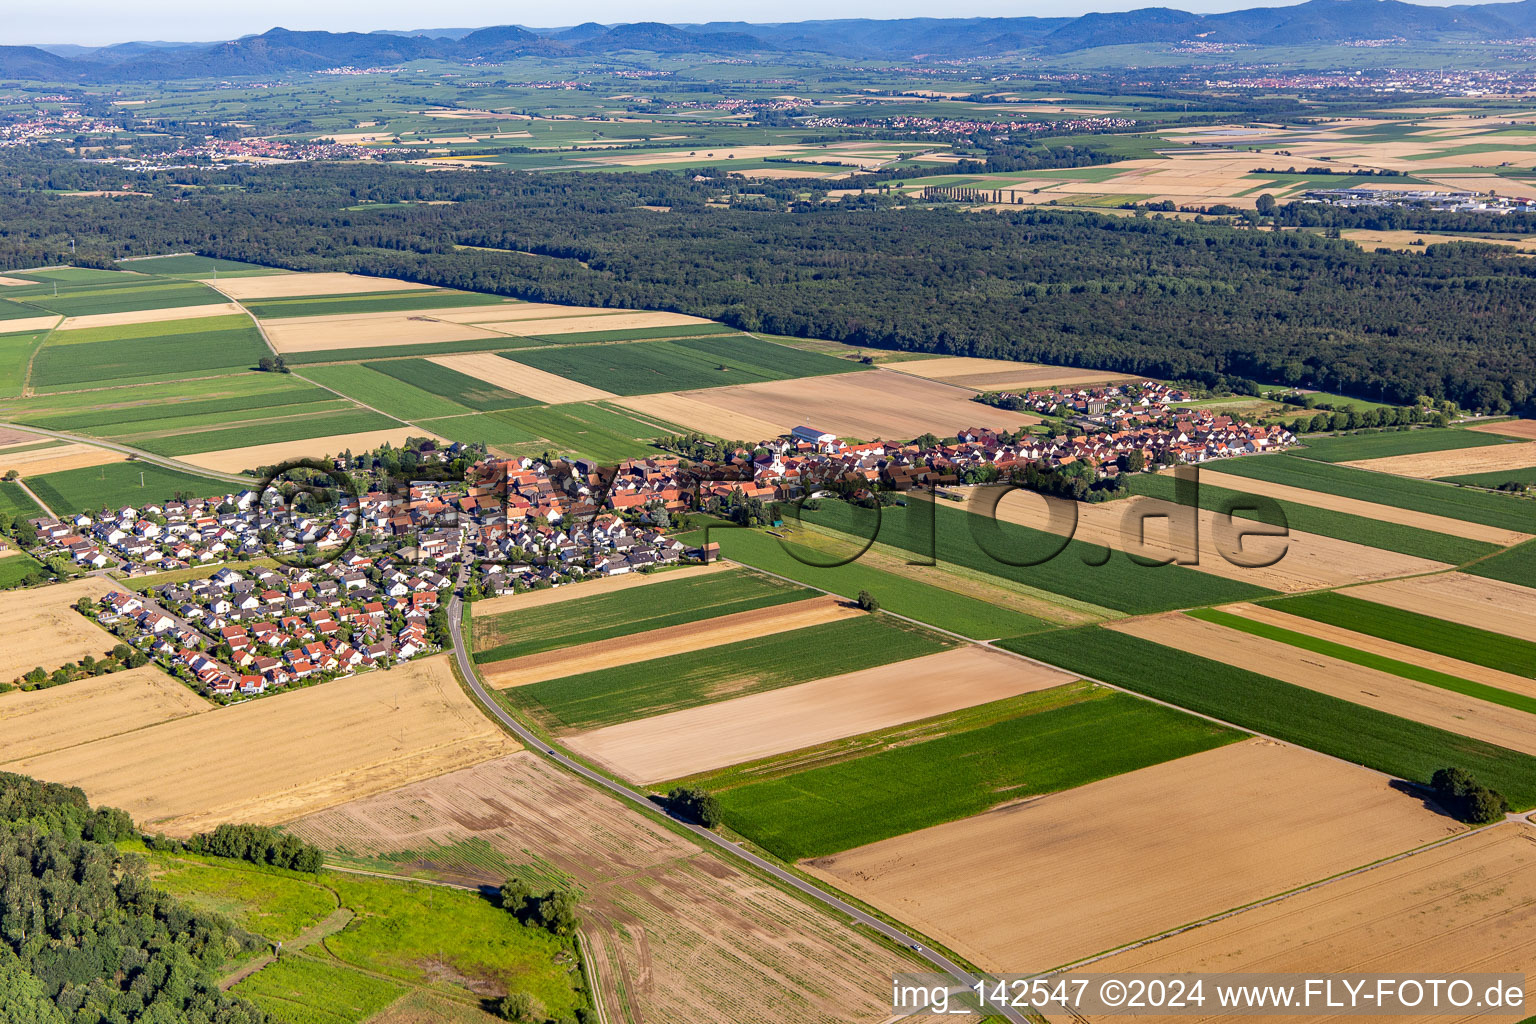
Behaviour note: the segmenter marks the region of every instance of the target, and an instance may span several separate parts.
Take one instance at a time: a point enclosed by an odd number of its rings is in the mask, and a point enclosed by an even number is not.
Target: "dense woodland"
[[[1401,405],[1427,394],[1472,409],[1536,412],[1536,352],[1529,321],[1536,304],[1536,264],[1483,246],[1437,246],[1427,254],[1368,253],[1319,233],[1238,228],[1163,219],[1042,210],[981,216],[951,209],[898,209],[888,203],[824,204],[808,182],[697,181],[676,173],[605,175],[498,173],[429,174],[413,168],[354,165],[305,165],[133,175],[116,168],[16,157],[0,193],[0,266],[11,269],[57,262],[73,237],[82,263],[180,249],[300,269],[346,269],[554,302],[676,310],[719,319],[741,328],[911,350],[1030,359],[1199,381],[1223,374],[1349,393]],[[84,201],[39,194],[38,187],[131,187],[156,196]],[[361,201],[452,200],[452,205],[346,211]],[[754,193],[752,210],[725,205],[743,192]]]
[[[0,1023],[53,1024],[96,1022],[162,1024],[263,1024],[267,1016],[254,1006],[218,991],[216,969],[236,956],[263,947],[263,941],[220,918],[189,909],[174,898],[151,887],[144,858],[120,852],[113,843],[135,834],[132,821],[121,811],[91,808],[81,790],[0,772]]]

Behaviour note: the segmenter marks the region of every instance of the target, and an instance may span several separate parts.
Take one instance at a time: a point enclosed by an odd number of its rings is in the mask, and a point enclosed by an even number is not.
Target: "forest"
[[[267,1019],[262,1010],[218,990],[216,970],[231,959],[264,946],[263,941],[216,916],[192,910],[151,885],[143,857],[120,852],[114,843],[137,834],[127,813],[90,806],[82,790],[0,772],[0,1020],[10,1024],[63,1024],[67,1021],[145,1022],[149,1024],[262,1024]]]
[[[678,311],[717,319],[739,328],[895,349],[1044,361],[1195,381],[1237,376],[1407,405],[1423,394],[1485,412],[1536,411],[1536,357],[1527,322],[1536,302],[1536,264],[1480,245],[1438,245],[1425,254],[1371,253],[1324,234],[1040,209],[981,216],[944,208],[902,208],[890,201],[828,202],[805,181],[743,182],[720,173],[593,175],[506,173],[431,174],[408,167],[310,164],[134,174],[119,168],[12,155],[0,198],[0,269],[57,263],[73,238],[77,262],[100,265],[124,256],[187,250],[292,269],[358,271],[544,301]],[[130,188],[152,196],[84,201],[42,194],[39,188]],[[364,202],[447,202],[349,211]]]

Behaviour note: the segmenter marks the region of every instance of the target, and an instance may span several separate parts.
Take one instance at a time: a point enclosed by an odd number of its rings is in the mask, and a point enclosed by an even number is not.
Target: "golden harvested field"
[[[1409,664],[1496,687],[1510,692],[1536,698],[1536,680],[1382,639],[1311,619],[1291,615],[1277,609],[1241,603],[1222,607],[1223,611],[1299,633],[1335,642],[1363,652],[1376,654]],[[1536,602],[1527,598],[1525,603],[1536,612]]]
[[[607,331],[670,327],[712,323],[706,319],[668,312],[627,312],[606,310],[599,313],[586,315],[558,314],[543,319],[507,320],[494,321],[498,329],[503,333],[519,336],[576,334]],[[492,324],[492,320],[476,320],[477,324]],[[721,326],[721,333],[726,333],[731,329]]]
[[[427,872],[470,884],[501,884],[506,869],[488,856],[473,864],[452,853],[473,841],[516,865],[529,864],[529,851],[537,851],[538,870],[569,881],[582,891],[582,923],[611,1024],[627,1021],[674,1022],[751,1021],[755,1024],[879,1024],[887,1020],[889,995],[879,977],[913,967],[910,961],[834,918],[702,851],[696,845],[529,754],[519,754],[321,812],[294,823],[290,830],[308,841],[358,858],[415,853],[416,861],[391,859],[392,871]]]
[[[1252,739],[804,863],[805,869],[929,934],[985,969],[1024,973],[1058,967],[1446,837],[1462,826],[1394,788],[1386,777],[1296,747]]]
[[[59,331],[184,320],[244,314],[245,310],[234,302],[226,302],[194,306],[91,315],[66,318],[59,326]],[[67,342],[67,337],[53,339],[57,342]]]
[[[1536,420],[1522,419],[1497,423],[1481,424],[1467,428],[1475,431],[1495,434],[1512,437],[1536,440]]]
[[[1445,476],[1524,468],[1536,465],[1536,441],[1475,448],[1401,455],[1374,459],[1348,461],[1340,464],[1394,475],[1427,479]]]
[[[1458,971],[1526,973],[1528,1008],[1536,997],[1536,975],[1529,972],[1536,959],[1536,829],[1510,821],[1462,838],[1095,963],[1093,972],[1117,973],[1156,972],[1412,973],[1431,976]],[[1284,1018],[1297,1022],[1339,1019],[1321,1016]]]
[[[22,452],[0,453],[0,474],[15,468],[23,477],[36,476],[64,470],[90,467],[125,461],[128,457],[121,453],[82,443],[69,443],[64,445]]]
[[[8,682],[39,666],[50,672],[67,662],[77,661],[88,654],[99,658],[119,642],[114,636],[74,611],[71,606],[83,596],[99,599],[119,588],[98,577],[84,578],[39,589],[0,592],[0,667],[0,682]]]
[[[519,746],[493,725],[465,695],[451,673],[447,654],[428,659],[230,706],[47,754],[14,761],[7,768],[42,779],[83,787],[94,803],[126,808],[141,825],[175,835],[186,835],[224,822],[279,823],[334,805],[514,752]]]
[[[895,371],[984,391],[1015,390],[1067,386],[1136,379],[1108,371],[1075,368],[974,357],[942,357],[933,359],[911,361],[889,366]]]
[[[735,567],[719,561],[704,565],[690,565],[655,573],[612,576],[515,595],[508,595],[474,602],[471,607],[474,618],[496,615],[511,611],[529,609],[570,600],[723,571]]]
[[[1174,612],[1111,623],[1104,627],[1227,664],[1243,668],[1354,703],[1510,749],[1536,755],[1536,730],[1528,713],[1260,637]]]
[[[513,687],[742,641],[866,614],[854,604],[830,596],[822,596],[555,650],[483,665],[480,671],[490,685],[500,688]]]
[[[136,730],[162,722],[210,710],[214,706],[152,664],[134,669],[82,679],[71,683],[29,692],[17,692],[0,697],[0,764]]]
[[[743,414],[738,414],[685,394],[663,393],[652,395],[616,399],[616,404],[650,417],[681,424],[704,422],[712,424],[710,432],[726,438],[749,438],[761,440],[778,436],[784,429],[779,423]]]
[[[1501,581],[1459,573],[1447,573],[1374,584],[1348,590],[1348,595],[1439,618],[1536,642],[1536,603],[1531,600],[1529,588]]]
[[[211,280],[206,283],[235,300],[255,300],[397,291],[431,291],[431,286],[401,280],[342,273],[325,272],[303,273],[296,272],[252,277]]]
[[[518,394],[549,403],[565,403],[616,397],[609,392],[490,353],[468,353],[431,358],[432,362]]]
[[[436,319],[432,310],[408,313],[401,313],[296,317],[263,321],[263,329],[273,348],[281,354],[327,350],[451,342],[496,337],[496,333],[467,325]]]
[[[54,315],[0,321],[0,333],[10,334],[46,330],[52,328],[64,318]]]
[[[5,277],[0,277],[0,287],[21,286],[30,286],[36,284],[36,282],[21,279]]]
[[[1536,183],[1489,174],[1473,176],[1435,176],[1434,181],[1451,189],[1480,192],[1496,192],[1500,195],[1524,198],[1536,198]],[[1470,162],[1470,166],[1494,166],[1503,159],[1510,159],[1509,154],[1483,153]],[[1514,160],[1525,161],[1524,166],[1531,166],[1532,152],[1515,153]]]
[[[1074,539],[1153,559],[1199,559],[1192,569],[1289,593],[1446,569],[1446,564],[1294,530],[1286,537],[1247,537],[1242,543],[1242,555],[1239,559],[1234,531],[1261,528],[1259,524],[1243,519],[1230,520],[1210,510],[1195,510],[1163,500],[1140,496],[1100,505],[1077,504]],[[1071,522],[1051,523],[1050,507],[1042,497],[1013,491],[996,504],[997,519],[1052,532],[1072,530]],[[966,505],[986,510],[991,498],[983,488],[955,488],[967,496]],[[1198,516],[1198,551],[1187,544],[1187,532],[1172,525]],[[1232,563],[1239,560],[1269,560],[1280,554],[1274,565],[1256,569]],[[1234,557],[1230,559],[1221,553],[1223,544]]]
[[[1202,473],[1200,479],[1204,484],[1350,514],[1474,540],[1507,546],[1529,539],[1530,534],[1395,507],[1257,479],[1217,473]]]
[[[1400,251],[1422,252],[1426,246],[1450,242],[1471,241],[1500,246],[1522,251],[1536,251],[1536,240],[1526,239],[1505,239],[1463,235],[1450,235],[1398,230],[1345,229],[1341,233],[1342,237],[1359,245],[1368,252],[1378,248],[1388,248]]]
[[[402,428],[370,431],[215,451],[179,457],[179,461],[202,468],[232,473],[261,466],[271,466],[290,459],[334,455],[348,449],[359,452],[371,450],[387,442],[398,447],[409,437],[431,436],[421,428]]]
[[[493,328],[498,324],[521,321],[570,317],[590,317],[610,313],[629,312],[622,310],[613,310],[593,307],[565,306],[543,303],[528,302],[501,306],[468,307],[452,311],[440,311],[435,314],[438,319]]]
[[[1072,674],[971,646],[871,668],[568,736],[567,745],[637,783],[649,785],[931,717],[1072,682]]]
[[[776,427],[775,436],[803,423],[842,436],[864,439],[908,440],[930,431],[943,436],[983,421],[997,428],[1012,429],[1039,421],[1035,416],[978,406],[962,388],[882,368],[869,371],[682,392],[682,396],[716,411],[680,421],[683,426],[719,436],[735,436],[730,428],[737,423],[736,417],[745,416]]]

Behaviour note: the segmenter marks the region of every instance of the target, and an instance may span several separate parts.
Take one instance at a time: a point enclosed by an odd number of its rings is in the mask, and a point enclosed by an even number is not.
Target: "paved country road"
[[[828,908],[895,941],[967,989],[980,979],[946,957],[920,944],[917,938],[857,908],[837,896],[700,826],[679,821],[701,843],[745,863],[808,896]],[[601,775],[553,748],[522,725],[491,698],[478,677],[462,633],[462,590],[465,571],[461,568],[457,589],[448,609],[450,630],[456,661],[474,695],[488,713],[517,736],[533,751],[625,800],[653,811],[658,808],[648,796]],[[992,1012],[1016,1024],[1027,1024],[1028,1018],[1016,1008],[999,1006]],[[871,979],[883,987],[883,979]]]
[[[206,469],[97,437],[72,434],[18,423],[0,422],[0,426],[33,433],[43,436],[103,448],[131,456],[138,461],[198,476],[239,484],[249,488],[260,482],[256,478]]]

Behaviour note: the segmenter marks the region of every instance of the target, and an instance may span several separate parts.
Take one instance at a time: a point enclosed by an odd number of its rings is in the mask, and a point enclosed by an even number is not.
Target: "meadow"
[[[1516,693],[1370,652],[1359,650],[1341,643],[1215,609],[1194,609],[1187,613],[1192,617],[1330,657],[1414,680],[1491,703],[1514,708],[1536,714],[1536,698]]]
[[[1497,435],[1452,428],[1443,429],[1425,428],[1424,429],[1303,438],[1304,448],[1294,453],[1303,458],[1331,463],[1387,457],[1398,455],[1490,446],[1509,442]]]
[[[450,399],[457,405],[474,411],[489,412],[538,404],[534,400],[508,391],[426,359],[401,359],[366,363],[367,368],[392,377],[443,398]]]
[[[193,376],[205,371],[253,368],[260,358],[270,354],[257,329],[244,317],[223,317],[54,333],[34,359],[32,383],[41,388],[105,381]],[[70,339],[70,334],[110,335],[100,340]]]
[[[656,341],[631,344],[525,350],[512,357],[518,362],[622,396],[688,390],[848,372],[858,366],[847,361],[744,337],[739,339]]]
[[[390,312],[406,312],[418,310],[505,304],[512,301],[502,296],[442,289],[425,289],[421,291],[387,292],[383,293],[373,292],[348,295],[332,295],[244,301],[242,305],[260,320],[300,317]]]
[[[954,642],[922,628],[880,615],[864,615],[737,642],[502,690],[503,698],[550,729],[592,729],[797,684],[816,679],[907,660],[951,648]]]
[[[138,506],[170,500],[178,493],[200,497],[221,496],[238,489],[237,485],[180,472],[140,462],[123,462],[101,466],[69,470],[27,478],[25,483],[57,514],[62,515],[96,510],[105,507],[114,509],[127,505]]]
[[[47,336],[47,332],[25,332],[0,335],[0,398],[20,395],[25,385],[28,365],[38,344]]]
[[[1290,454],[1226,460],[1204,468],[1209,472],[1228,476],[1249,477],[1326,493],[1518,531],[1531,531],[1536,518],[1531,506],[1515,498],[1423,480],[1412,479],[1308,460]]]
[[[861,590],[868,590],[884,609],[975,639],[992,639],[1050,628],[1050,623],[970,596],[890,573],[856,560],[840,566],[822,567],[838,558],[830,554],[770,536],[762,532],[723,526],[708,530],[708,541],[718,543],[723,556],[853,600]],[[702,534],[697,543],[706,542]]]
[[[187,854],[172,855],[150,851],[137,842],[124,842],[121,847],[149,858],[154,886],[199,909],[224,915],[242,928],[278,941],[289,942],[325,918],[338,907],[336,897],[314,877],[295,872],[251,866],[235,866],[225,859]]]
[[[868,747],[845,759],[776,777],[716,790],[729,827],[786,860],[822,856],[979,813],[1004,802],[1067,789],[1215,747],[1240,738],[1234,732],[1137,698],[1101,689],[1059,688],[1015,699],[1012,716],[974,728],[946,729],[946,717],[927,723],[929,735],[913,738],[910,727],[898,727],[882,747]],[[954,724],[966,722],[967,711],[954,715]]]
[[[1419,783],[1427,783],[1435,771],[1445,766],[1459,766],[1502,794],[1516,807],[1536,807],[1536,759],[1528,756],[1186,652],[1107,629],[1089,626],[1002,641],[1001,646],[1070,670],[1270,736]]]
[[[412,420],[435,417],[460,415],[468,410],[447,399],[394,376],[379,372],[375,366],[351,364],[336,364],[304,368],[302,376],[358,402],[403,419]]]
[[[7,293],[10,298],[24,298],[29,305],[70,317],[214,304],[226,301],[222,295],[199,283],[112,274],[110,278],[99,283],[60,283],[55,297],[52,284],[32,288],[18,287]]]
[[[12,589],[23,585],[36,574],[43,574],[44,579],[49,578],[40,563],[22,551],[0,558],[0,589]]]
[[[666,581],[636,590],[600,594],[524,610],[498,614],[474,621],[474,661],[481,664],[648,631],[814,597],[810,590],[743,570]]]
[[[301,956],[290,955],[282,957],[236,985],[232,991],[269,1013],[273,1019],[291,1024],[358,1024],[376,1015],[409,991],[406,986],[359,972],[337,964]]]
[[[942,502],[913,501],[910,505],[887,507],[880,512],[877,540],[918,554],[973,569],[1104,608],[1135,614],[1269,596],[1272,591],[1175,565],[1145,566],[1109,549],[948,507]],[[875,513],[842,502],[826,501],[819,510],[804,512],[806,520],[862,539],[875,532]],[[932,531],[926,517],[932,509]],[[1009,564],[1039,560],[1039,564]]]
[[[1503,634],[1349,596],[1345,593],[1329,592],[1294,596],[1262,603],[1278,610],[1393,642],[1529,678],[1536,678],[1536,644]]]
[[[1221,512],[1232,508],[1234,517],[1286,526],[1290,529],[1451,564],[1459,564],[1499,551],[1496,545],[1392,522],[1275,498],[1283,514],[1283,521],[1275,522],[1254,510],[1242,507],[1245,495],[1240,485],[1230,489],[1212,482],[1215,478],[1202,476],[1198,496],[1199,507]],[[1130,493],[1176,501],[1176,487],[1174,478],[1159,474],[1141,474],[1124,477]]]

